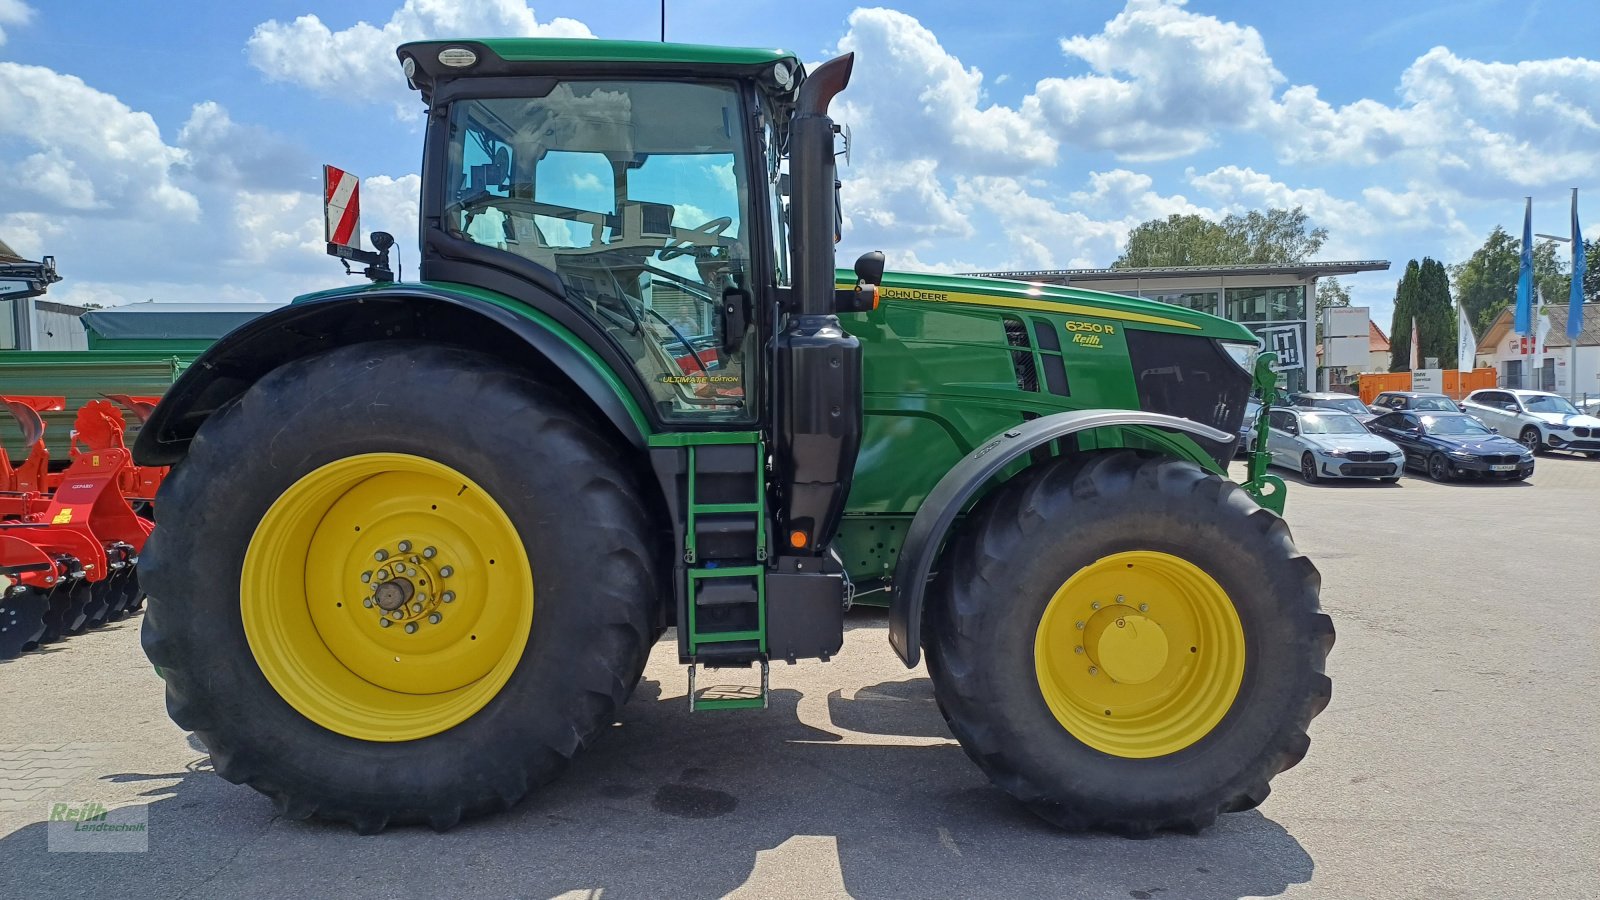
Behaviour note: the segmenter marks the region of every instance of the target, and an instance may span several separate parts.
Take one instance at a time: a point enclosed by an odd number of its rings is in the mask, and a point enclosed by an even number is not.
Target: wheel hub
[[[1152,680],[1165,668],[1168,660],[1168,642],[1165,632],[1155,619],[1142,615],[1116,615],[1093,639],[1089,655],[1110,678],[1124,684],[1143,684]]]
[[[431,545],[417,552],[410,552],[417,542],[401,540],[394,544],[376,549],[371,556],[378,562],[377,568],[362,572],[357,590],[370,593],[362,602],[363,607],[377,610],[376,626],[384,628],[400,623],[407,634],[416,634],[422,625],[439,625],[443,619],[443,606],[456,600],[455,592],[449,589],[448,579],[455,575],[454,567]]]

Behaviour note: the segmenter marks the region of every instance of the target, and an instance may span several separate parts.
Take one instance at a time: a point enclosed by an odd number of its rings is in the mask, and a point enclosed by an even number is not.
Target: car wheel
[[[1303,479],[1308,483],[1315,484],[1320,480],[1315,458],[1310,452],[1304,452],[1301,458],[1300,467],[1300,473]]]
[[[1529,425],[1521,431],[1519,438],[1519,442],[1536,454],[1544,453],[1546,449],[1538,428]]]
[[[1448,461],[1443,454],[1435,453],[1428,460],[1427,468],[1429,476],[1434,480],[1440,482],[1450,481],[1450,467]]]

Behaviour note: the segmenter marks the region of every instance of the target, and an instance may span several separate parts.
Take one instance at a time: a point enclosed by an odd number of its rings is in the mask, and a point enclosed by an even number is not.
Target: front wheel
[[[1309,452],[1304,452],[1300,461],[1300,473],[1304,481],[1310,484],[1316,484],[1321,479],[1318,470],[1316,460],[1313,454]]]
[[[1546,449],[1539,429],[1533,426],[1528,426],[1521,431],[1518,441],[1529,450],[1537,454],[1542,454]]]
[[[1329,701],[1332,684],[1322,671],[1335,634],[1318,603],[1320,575],[1295,549],[1286,523],[1233,484],[1186,462],[1119,452],[1059,460],[1018,476],[983,499],[945,552],[928,605],[927,660],[941,711],[967,753],[995,784],[1062,828],[1097,828],[1139,837],[1164,828],[1198,830],[1224,812],[1250,809],[1266,798],[1271,778],[1301,761],[1309,745],[1307,726]]]
[[[1435,453],[1429,457],[1427,465],[1428,474],[1435,482],[1448,482],[1451,476],[1450,464],[1443,454]]]
[[[370,833],[392,822],[449,827],[461,818],[507,807],[559,772],[572,755],[600,735],[639,678],[653,634],[657,549],[648,509],[613,443],[549,388],[474,352],[425,344],[386,342],[347,347],[284,365],[208,420],[160,490],[162,520],[142,554],[141,575],[150,597],[142,635],[146,654],[164,673],[169,714],[205,744],[218,774],[272,796],[285,816],[340,819]]]

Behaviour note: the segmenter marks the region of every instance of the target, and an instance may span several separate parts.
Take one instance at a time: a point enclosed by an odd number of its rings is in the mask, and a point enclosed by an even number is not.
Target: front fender
[[[170,465],[180,461],[205,418],[241,395],[262,376],[287,362],[347,344],[392,339],[421,339],[480,349],[505,357],[509,365],[525,367],[536,364],[570,382],[629,443],[642,448],[650,431],[646,417],[617,374],[574,334],[546,314],[510,301],[500,305],[477,295],[431,284],[391,285],[321,297],[286,306],[243,324],[206,350],[170,388],[142,428],[132,449],[140,465]]]
[[[1184,457],[1214,472],[1217,464],[1191,443],[1173,440],[1172,431],[1223,443],[1237,436],[1184,418],[1137,410],[1084,410],[1055,414],[1026,422],[990,438],[950,469],[927,496],[914,517],[900,551],[894,577],[889,618],[890,643],[909,668],[920,660],[922,611],[927,583],[952,523],[964,507],[1004,468],[1034,449],[1067,436],[1096,429],[1112,427],[1134,427],[1177,456]]]

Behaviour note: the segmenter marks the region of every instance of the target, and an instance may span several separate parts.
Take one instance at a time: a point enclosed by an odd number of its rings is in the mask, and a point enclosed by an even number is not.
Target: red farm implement
[[[143,600],[136,573],[137,558],[152,528],[151,521],[135,512],[132,502],[148,503],[166,470],[135,466],[123,440],[125,424],[119,408],[107,400],[93,400],[81,407],[74,424],[71,462],[60,472],[50,472],[41,412],[62,409],[60,397],[9,397],[2,400],[21,428],[26,455],[17,466],[0,452],[0,659],[12,658],[33,647],[124,617],[139,608]],[[149,398],[116,398],[137,414],[148,413]]]

